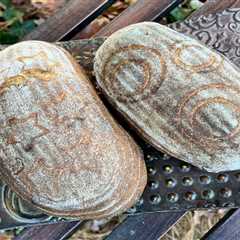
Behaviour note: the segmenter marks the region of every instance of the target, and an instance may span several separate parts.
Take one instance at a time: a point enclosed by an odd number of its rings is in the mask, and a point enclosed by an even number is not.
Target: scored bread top
[[[95,59],[94,68],[98,84],[111,102],[126,118],[133,127],[150,143],[160,150],[201,168],[214,172],[240,169],[240,86],[239,82],[240,74],[239,69],[223,56],[208,48],[199,42],[183,34],[178,33],[165,26],[155,23],[146,22],[132,25],[118,31],[109,37],[97,51]]]
[[[135,203],[142,193],[146,183],[146,172],[142,154],[138,147],[129,136],[112,118],[100,100],[83,70],[65,50],[48,43],[36,41],[28,41],[16,44],[0,52],[1,59],[0,64],[0,152],[0,176],[19,196],[52,215],[77,217],[89,219],[115,215],[124,211]]]

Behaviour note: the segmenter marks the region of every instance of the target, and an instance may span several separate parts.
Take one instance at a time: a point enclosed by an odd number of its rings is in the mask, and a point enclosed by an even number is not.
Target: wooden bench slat
[[[95,18],[116,1],[116,0],[71,0],[55,14],[44,22],[44,23],[39,26],[32,32],[25,36],[23,40],[40,40],[52,42],[62,40],[67,40],[71,38],[71,36],[75,35],[75,31],[79,31]]]
[[[114,32],[128,25],[139,22],[146,21],[151,21],[162,16],[172,9],[174,7],[179,4],[183,0],[150,0],[152,1],[146,0],[138,0],[135,4],[129,7],[124,11],[117,17],[107,25],[94,35],[94,37],[107,36],[111,35]],[[76,37],[73,39],[77,39],[77,35]]]
[[[239,240],[240,238],[240,209],[236,210],[232,210],[221,219],[202,239],[203,240],[228,240]]]
[[[165,213],[160,213],[142,214],[128,217],[123,223],[112,232],[110,236],[105,239],[108,240],[147,240],[145,239],[152,240],[157,240],[166,233],[169,228],[174,224],[182,217],[183,217],[186,212],[167,212]]]
[[[12,239],[15,240],[60,240],[65,239],[74,231],[80,226],[81,222],[82,221],[78,221],[76,222],[66,222],[51,224],[39,226],[35,226],[30,228],[26,228],[20,235]]]

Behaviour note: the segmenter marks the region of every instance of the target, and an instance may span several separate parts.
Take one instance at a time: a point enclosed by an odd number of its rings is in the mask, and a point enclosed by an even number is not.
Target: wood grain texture
[[[107,39],[97,52],[94,67],[98,83],[109,99],[147,141],[162,151],[204,169],[215,172],[240,169],[239,144],[239,118],[240,114],[239,101],[240,85],[238,84],[239,70],[224,57],[209,49],[193,39],[177,33],[166,27],[155,23],[143,23],[130,26],[117,32]]]
[[[122,130],[112,118],[103,105],[83,71],[66,51],[48,43],[35,41],[28,41],[11,46],[1,52],[0,75],[0,159],[0,174],[2,179],[17,193],[23,198],[49,214],[59,216],[72,216],[84,218],[100,218],[117,214],[124,211],[136,202],[142,193],[146,183],[146,171],[140,150],[127,133]]]
[[[72,35],[74,31],[79,31],[87,24],[96,17],[102,13],[102,11],[112,4],[115,0],[70,0],[67,4],[51,17],[29,34],[25,36],[23,40],[39,40],[51,42],[62,40],[62,39],[69,40]]]
[[[136,23],[144,21],[150,21],[155,19],[161,16],[167,12],[175,6],[182,2],[181,0],[150,0],[152,1],[144,0],[139,0],[133,5],[128,8],[121,14],[112,21],[106,26],[104,27],[98,32],[94,35],[94,37],[98,37],[109,36],[116,31],[130,24]],[[76,37],[73,39],[77,39],[77,35]]]
[[[131,216],[126,219],[121,225],[112,232],[110,236],[105,239],[108,240],[157,240],[161,238],[168,230],[175,223],[184,216],[184,212],[166,212],[159,214],[160,213],[144,214],[135,216]]]
[[[61,240],[65,239],[81,225],[81,221],[76,221],[78,222],[66,222],[51,224],[40,226],[36,226],[29,228],[27,228],[21,232],[21,234],[13,238],[13,240]]]

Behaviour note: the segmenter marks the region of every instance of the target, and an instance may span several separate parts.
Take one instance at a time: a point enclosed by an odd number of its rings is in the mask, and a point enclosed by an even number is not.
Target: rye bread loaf
[[[67,52],[60,48],[48,43],[36,41],[27,41],[11,46],[1,52],[0,71],[0,177],[5,182],[22,198],[32,203],[46,213],[56,216],[62,216],[79,217],[83,219],[101,218],[119,214],[134,204],[142,193],[146,183],[146,171],[142,155],[138,147],[129,136],[112,118],[100,100],[83,70]]]
[[[129,26],[111,35],[98,50],[96,54],[94,68],[98,84],[111,102],[128,120],[146,140],[160,150],[208,171],[215,172],[240,169],[240,81],[240,70],[223,56],[210,49],[193,39],[159,24],[146,22]]]

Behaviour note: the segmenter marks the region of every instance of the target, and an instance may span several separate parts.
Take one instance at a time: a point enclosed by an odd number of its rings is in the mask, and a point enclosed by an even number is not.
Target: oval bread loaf
[[[20,197],[32,203],[48,214],[59,216],[79,217],[83,219],[89,219],[106,217],[118,214],[124,211],[135,203],[142,193],[146,183],[146,171],[142,155],[139,149],[130,137],[112,118],[100,100],[83,71],[70,55],[62,49],[51,44],[35,41],[17,43],[1,52],[0,68],[0,176]]]
[[[159,24],[146,22],[129,26],[115,33],[107,39],[97,52],[94,66],[97,82],[114,106],[121,112],[146,140],[160,150],[201,168],[214,172],[240,169],[240,77],[240,71],[227,59],[214,51],[209,49],[197,41]]]

